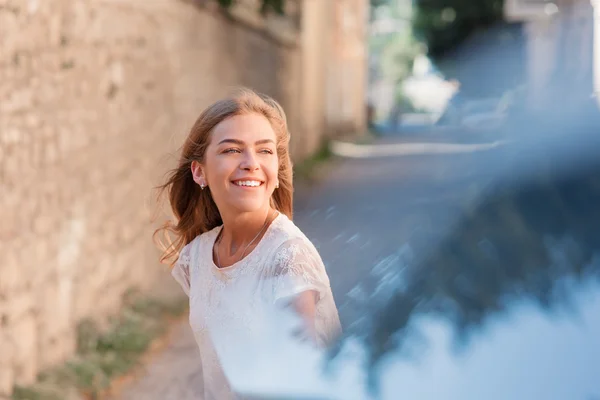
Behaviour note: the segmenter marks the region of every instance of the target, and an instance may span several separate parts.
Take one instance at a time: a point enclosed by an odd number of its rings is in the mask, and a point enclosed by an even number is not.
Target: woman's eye
[[[224,153],[238,153],[242,152],[238,149],[234,148],[229,148],[231,149],[227,149],[222,152]]]
[[[263,149],[259,151],[261,152],[259,153],[268,154],[273,154],[274,152],[270,149]]]

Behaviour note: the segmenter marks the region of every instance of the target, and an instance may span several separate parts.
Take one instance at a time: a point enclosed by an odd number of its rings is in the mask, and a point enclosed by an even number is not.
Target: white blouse
[[[341,332],[339,317],[330,286],[329,279],[319,253],[310,241],[288,217],[280,213],[267,229],[262,239],[246,257],[228,267],[218,268],[213,262],[213,247],[222,225],[198,236],[183,249],[171,273],[189,297],[190,305],[189,321],[199,348],[202,365],[205,400],[220,400],[235,399],[219,356],[219,344],[215,343],[215,338],[222,342],[227,337],[227,343],[241,344],[251,335],[264,330],[264,314],[270,313],[269,307],[280,304],[280,300],[291,299],[304,291],[313,290],[318,293],[316,307],[315,326],[318,344],[324,346],[334,341]]]

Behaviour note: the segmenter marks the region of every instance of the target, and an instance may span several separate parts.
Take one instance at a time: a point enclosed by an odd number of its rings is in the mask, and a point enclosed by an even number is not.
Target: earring
[[[205,186],[202,182],[200,185],[201,190],[204,190],[206,186],[206,184]]]
[[[279,181],[277,182],[275,187],[278,188],[279,188]]]

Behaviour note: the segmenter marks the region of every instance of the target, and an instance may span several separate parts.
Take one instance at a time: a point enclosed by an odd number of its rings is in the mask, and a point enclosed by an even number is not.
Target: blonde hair
[[[155,231],[153,237],[157,245],[163,253],[160,258],[161,263],[169,263],[172,267],[177,259],[181,250],[197,236],[222,224],[222,219],[209,190],[201,190],[198,184],[194,182],[191,170],[191,163],[195,160],[203,164],[205,152],[211,140],[211,134],[216,125],[230,117],[254,113],[262,115],[269,121],[276,135],[276,145],[279,164],[278,173],[279,187],[272,195],[271,206],[292,219],[293,197],[293,180],[292,165],[289,153],[290,136],[288,131],[286,117],[282,108],[274,99],[245,88],[237,90],[232,96],[216,102],[204,110],[197,119],[182,147],[178,166],[169,172],[165,183],[157,187],[159,200],[166,192],[176,222],[169,221]],[[160,234],[164,235],[164,240],[156,239]]]

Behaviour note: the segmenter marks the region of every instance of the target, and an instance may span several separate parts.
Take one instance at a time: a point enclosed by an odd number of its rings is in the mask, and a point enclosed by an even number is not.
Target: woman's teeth
[[[239,186],[245,186],[256,187],[261,185],[261,182],[259,181],[235,181],[234,183]]]

